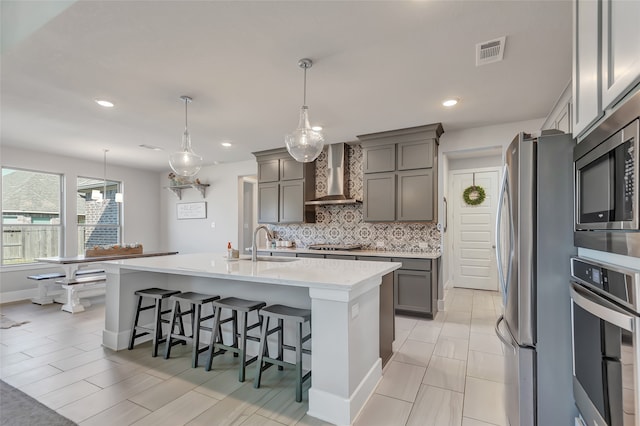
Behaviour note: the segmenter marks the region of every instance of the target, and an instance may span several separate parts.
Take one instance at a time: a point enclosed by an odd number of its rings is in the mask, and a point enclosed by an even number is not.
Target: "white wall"
[[[182,200],[178,200],[174,194],[167,190],[162,190],[161,201],[163,238],[162,243],[167,249],[176,250],[182,253],[211,252],[225,252],[227,247],[227,242],[231,241],[234,248],[238,248],[238,202],[239,198],[238,177],[257,174],[257,164],[255,160],[246,161],[205,167],[197,174],[201,182],[210,184],[206,191],[206,196],[204,200],[196,189],[186,189],[182,191]],[[184,219],[178,220],[176,216],[176,203],[199,202],[206,201],[207,219]],[[163,174],[160,178],[160,184],[156,183],[156,187],[166,186],[168,182],[167,176]],[[211,227],[214,222],[215,228]]]
[[[493,164],[494,160],[482,153],[497,147],[504,158],[504,152],[515,136],[520,132],[532,133],[539,132],[544,119],[538,119],[453,131],[447,131],[441,136],[438,155],[438,163],[441,165],[438,178],[439,185],[438,192],[449,200],[452,195],[448,193],[448,177],[449,171],[455,169],[464,164],[464,168],[484,168],[488,160]],[[439,295],[443,295],[451,276],[450,267],[452,258],[455,254],[451,248],[450,233],[446,231],[443,235],[442,245],[442,273],[441,284],[443,288],[439,288]],[[443,223],[444,209],[442,197],[439,198],[438,205],[440,222]],[[468,153],[463,160],[455,158],[461,153]],[[477,156],[473,156],[473,151],[477,151]]]
[[[162,228],[160,219],[161,215],[160,190],[158,183],[158,173],[117,166],[109,165],[107,157],[107,179],[122,182],[124,195],[123,212],[123,243],[141,242],[145,251],[156,251],[166,249],[161,243]],[[0,159],[2,166],[64,174],[66,199],[65,203],[66,217],[74,217],[76,213],[76,184],[78,176],[103,178],[103,162],[94,162],[68,157],[7,147],[2,147]],[[32,289],[36,287],[35,282],[25,278],[36,269],[40,272],[56,269],[47,268],[43,271],[42,266],[20,266],[16,267],[1,267],[0,272],[0,293],[3,303],[12,299],[8,293]],[[77,256],[77,226],[65,226],[65,256]]]

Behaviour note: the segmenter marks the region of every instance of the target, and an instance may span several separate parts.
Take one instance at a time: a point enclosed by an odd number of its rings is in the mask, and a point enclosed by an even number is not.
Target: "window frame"
[[[14,263],[6,263],[4,235],[6,228],[22,227],[26,228],[47,227],[54,229],[58,229],[58,237],[57,252],[56,256],[62,256],[64,252],[66,231],[65,186],[66,181],[63,173],[28,168],[16,167],[2,165],[0,168],[2,175],[0,182],[0,192],[2,195],[0,199],[4,197],[4,171],[7,170],[47,175],[57,176],[59,188],[58,195],[58,224],[44,223],[19,223],[13,224],[4,222],[4,203],[2,203],[2,216],[0,220],[0,234],[2,237],[0,240],[0,268],[11,268],[28,266],[32,266],[40,263],[35,260],[37,257],[29,261]],[[24,259],[24,252],[21,258]]]
[[[123,211],[121,203],[116,202],[114,198],[109,198],[110,202],[116,203],[117,207],[117,224],[99,224],[101,223],[90,224],[86,223],[86,217],[85,219],[85,223],[80,223],[80,212],[77,211],[75,219],[76,227],[77,249],[77,255],[84,255],[86,248],[86,241],[81,241],[80,235],[82,230],[85,230],[85,236],[87,228],[108,229],[115,229],[117,234],[117,240],[114,244],[122,244],[124,228],[123,225]],[[81,194],[80,185],[80,180],[85,180],[94,181],[100,184],[99,187],[102,193],[104,178],[105,177],[100,178],[77,175],[76,178],[76,194]],[[117,180],[110,179],[106,179],[107,188],[115,186],[114,194],[122,191],[122,182]]]

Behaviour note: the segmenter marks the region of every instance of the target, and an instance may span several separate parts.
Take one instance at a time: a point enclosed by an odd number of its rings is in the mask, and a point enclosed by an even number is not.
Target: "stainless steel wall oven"
[[[640,257],[640,219],[638,189],[640,162],[640,93],[639,91],[574,148],[575,182],[575,234],[574,238],[576,246]]]
[[[587,425],[610,426],[635,426],[639,424],[638,368],[640,359],[640,306],[638,299],[640,280],[640,272],[581,258],[571,258],[572,333],[573,355],[573,385],[576,404]]]

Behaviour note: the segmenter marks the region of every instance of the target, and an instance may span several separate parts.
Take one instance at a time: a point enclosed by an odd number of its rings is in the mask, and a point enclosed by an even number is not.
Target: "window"
[[[34,263],[36,258],[43,257],[60,256],[63,236],[61,219],[62,215],[62,175],[56,174],[7,168],[2,167],[2,266],[30,263]]]
[[[121,217],[120,203],[115,202],[115,195],[120,189],[120,183],[115,181],[105,181],[101,179],[78,177],[77,184],[77,212],[78,234],[78,254],[83,255],[86,249],[96,246],[112,245],[121,243]],[[106,191],[106,197],[103,196]]]

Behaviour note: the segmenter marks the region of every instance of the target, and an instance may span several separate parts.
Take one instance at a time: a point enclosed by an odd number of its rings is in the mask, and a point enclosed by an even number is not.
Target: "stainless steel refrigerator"
[[[553,132],[533,139],[522,132],[515,138],[506,151],[496,226],[496,249],[499,281],[504,303],[504,313],[496,323],[496,333],[503,343],[506,374],[505,404],[509,425],[571,426],[576,413],[572,389],[571,325],[569,286],[570,257],[576,253],[573,243],[573,140],[569,134]]]

